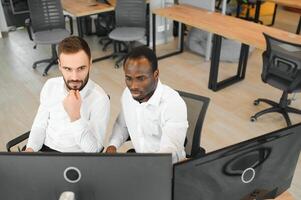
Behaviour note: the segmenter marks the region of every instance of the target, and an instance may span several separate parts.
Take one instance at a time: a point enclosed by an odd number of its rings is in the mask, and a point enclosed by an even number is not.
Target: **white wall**
[[[7,32],[8,30],[8,29],[5,18],[4,13],[1,2],[0,4],[0,39],[2,37],[2,33],[1,32]]]
[[[172,21],[168,20],[165,19],[167,18],[161,18],[163,17],[156,16],[156,32],[157,30],[156,39],[156,44],[161,44],[173,39],[172,32],[173,25]],[[150,3],[150,12],[152,9],[165,7],[169,5],[173,4],[174,0],[151,0]],[[152,45],[152,28],[151,26],[150,29],[150,45]],[[152,15],[150,15],[150,25],[152,26]],[[166,31],[162,30],[163,27],[165,30]]]

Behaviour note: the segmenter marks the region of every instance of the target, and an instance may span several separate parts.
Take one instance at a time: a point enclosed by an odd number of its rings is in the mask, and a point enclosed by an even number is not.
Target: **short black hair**
[[[127,60],[132,59],[137,59],[146,58],[149,62],[150,63],[152,68],[152,72],[155,72],[158,68],[158,62],[156,54],[149,48],[146,46],[140,46],[135,48],[130,52],[128,53],[124,60],[123,65],[124,67],[127,61]]]

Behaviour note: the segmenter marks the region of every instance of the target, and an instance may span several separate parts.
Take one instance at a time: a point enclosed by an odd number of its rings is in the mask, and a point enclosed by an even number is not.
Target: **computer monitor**
[[[61,194],[66,191],[74,192],[76,200],[171,200],[172,196],[172,160],[170,154],[118,154],[110,155],[106,154],[62,153],[0,153],[0,198],[12,200],[22,199],[39,200],[58,200]]]
[[[267,199],[274,198],[289,188],[292,180],[298,159],[301,147],[301,124],[279,130],[215,151],[207,154],[203,157],[190,160],[180,163],[174,165],[173,196],[173,200],[222,200],[227,199],[236,200]]]

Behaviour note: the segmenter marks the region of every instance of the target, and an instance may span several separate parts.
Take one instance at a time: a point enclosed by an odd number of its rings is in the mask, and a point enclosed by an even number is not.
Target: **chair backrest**
[[[206,97],[180,91],[178,91],[180,95],[185,102],[187,107],[187,115],[189,126],[187,132],[185,144],[185,148],[186,156],[189,158],[198,156],[201,152],[200,142],[202,127],[210,99]]]
[[[32,27],[33,32],[37,32],[47,30],[62,28],[63,30],[65,27],[65,20],[64,18],[62,6],[60,0],[29,0],[28,3],[29,8]]]
[[[116,0],[115,14],[116,26],[119,27],[146,27],[146,0]]]
[[[301,87],[301,44],[295,44],[280,40],[272,37],[266,34],[264,34],[266,42],[266,50],[263,54],[263,67],[262,78],[265,83],[270,76],[275,77],[277,81],[281,82],[287,86],[289,92],[296,89],[296,87]]]
[[[214,11],[215,9],[215,0],[178,0],[179,4],[185,4],[190,5],[201,8],[206,9],[210,11]]]

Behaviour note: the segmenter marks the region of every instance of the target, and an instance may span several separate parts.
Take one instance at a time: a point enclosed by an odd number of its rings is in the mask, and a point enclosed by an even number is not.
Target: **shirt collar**
[[[157,85],[157,86],[154,93],[153,94],[150,99],[146,102],[145,103],[146,105],[150,105],[159,106],[159,105],[161,98],[163,90],[163,87],[159,79]]]

